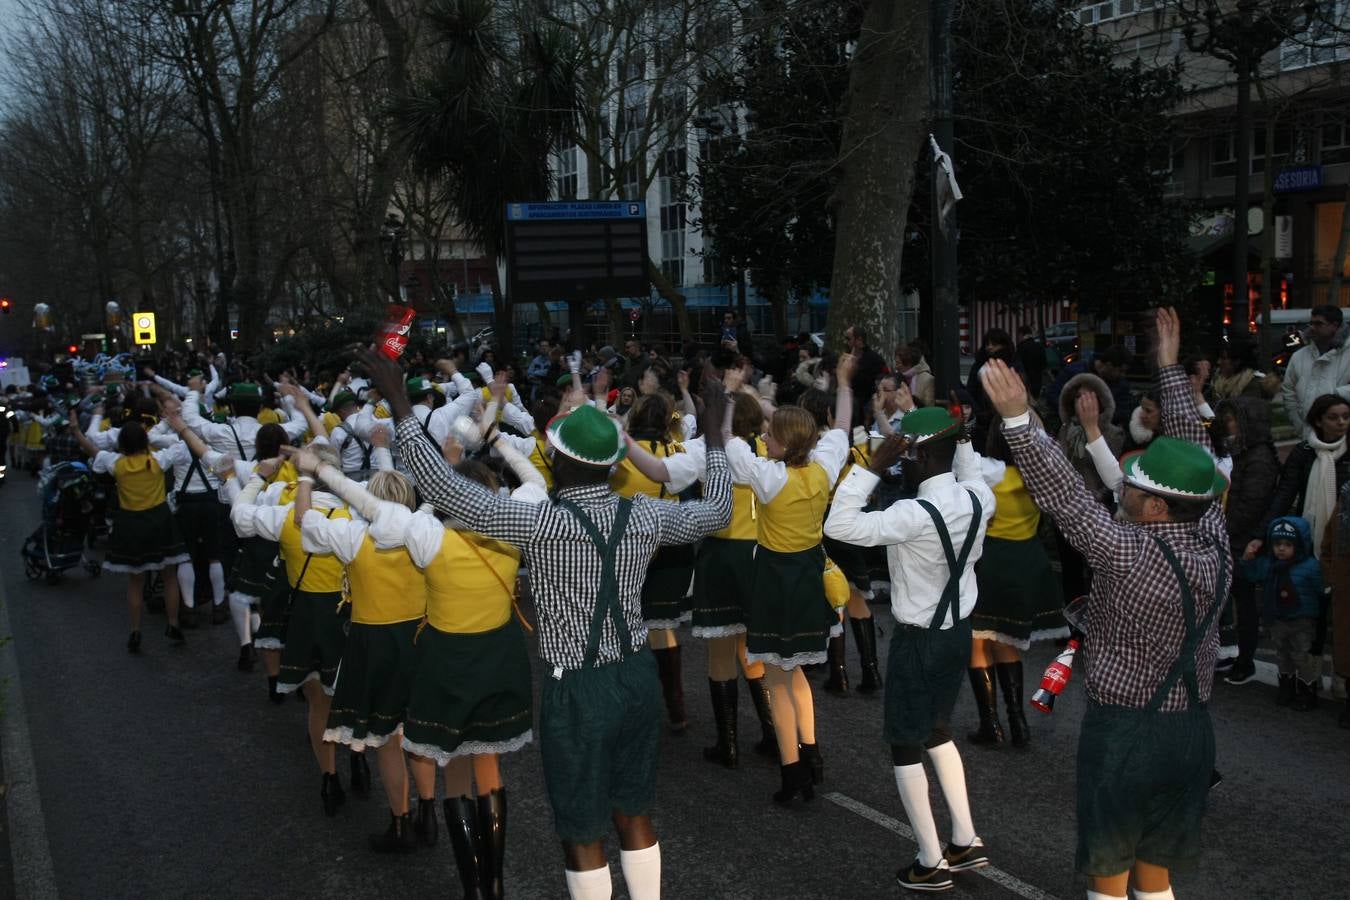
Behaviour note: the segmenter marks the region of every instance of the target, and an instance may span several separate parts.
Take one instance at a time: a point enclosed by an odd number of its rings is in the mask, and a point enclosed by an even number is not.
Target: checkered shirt
[[[1088,697],[1100,703],[1144,709],[1175,663],[1186,635],[1180,593],[1174,573],[1150,535],[1165,541],[1187,575],[1195,601],[1197,622],[1202,621],[1214,604],[1227,598],[1215,596],[1221,556],[1230,556],[1221,505],[1214,503],[1198,522],[1138,525],[1114,520],[1109,510],[1095,499],[1051,437],[1030,425],[1008,428],[1005,434],[1027,488],[1041,509],[1051,515],[1068,542],[1085,556],[1093,572],[1082,657]],[[1210,448],[1208,436],[1196,413],[1187,378],[1181,366],[1169,366],[1159,371],[1163,433]],[[1201,702],[1209,701],[1218,646],[1218,619],[1216,615],[1197,652],[1196,667]],[[1190,706],[1183,681],[1179,680],[1165,700],[1162,711],[1180,711]],[[1231,557],[1227,564],[1230,580],[1233,569]]]
[[[439,510],[485,536],[517,546],[530,570],[531,591],[537,614],[540,655],[551,666],[562,669],[582,668],[603,562],[590,538],[572,512],[555,503],[532,504],[509,500],[454,472],[412,416],[397,423],[398,444],[423,496]],[[634,653],[647,644],[647,630],[642,617],[640,595],[647,568],[659,546],[692,543],[727,526],[732,513],[732,485],[723,450],[709,450],[703,501],[677,503],[636,496],[615,560],[620,600]],[[579,505],[607,538],[613,527],[620,498],[605,484],[560,490],[557,495]],[[596,665],[618,661],[623,655],[614,624],[606,618]]]

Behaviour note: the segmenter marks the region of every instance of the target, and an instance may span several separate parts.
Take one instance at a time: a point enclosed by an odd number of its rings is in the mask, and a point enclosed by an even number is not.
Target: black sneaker
[[[127,649],[129,653],[139,653],[141,644],[141,632],[138,630],[130,633],[127,643]]]
[[[180,645],[185,643],[185,638],[181,630],[177,626],[171,625],[166,626],[165,636],[170,639],[173,644]]]
[[[240,646],[240,652],[237,664],[237,669],[242,672],[253,672],[256,656],[252,643],[248,643]]]
[[[1237,660],[1232,664],[1224,678],[1225,683],[1236,685],[1244,684],[1254,679],[1256,674],[1254,663]]]
[[[230,621],[230,616],[225,603],[214,604],[211,613],[211,625],[219,625],[224,623]]]
[[[935,892],[950,890],[953,886],[947,859],[941,859],[935,867],[922,867],[917,858],[910,866],[897,872],[896,879],[899,886],[904,889],[916,891]]]
[[[943,857],[950,871],[955,872],[976,869],[989,865],[989,860],[985,852],[982,841],[977,835],[969,846],[950,844],[944,849]]]

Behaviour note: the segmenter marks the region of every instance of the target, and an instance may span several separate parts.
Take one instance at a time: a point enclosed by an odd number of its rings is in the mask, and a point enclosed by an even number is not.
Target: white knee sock
[[[969,846],[976,837],[970,810],[962,761],[955,744],[949,741],[928,750],[952,820],[952,843],[961,846]]]
[[[647,848],[633,851],[621,850],[620,855],[621,868],[630,896],[633,900],[659,900],[661,891],[661,862],[659,842]]]
[[[571,900],[609,900],[612,894],[612,881],[608,864],[600,869],[581,871],[565,870],[566,882]]]
[[[909,822],[915,834],[919,849],[918,857],[920,864],[926,867],[936,866],[941,857],[941,848],[932,814],[928,789],[928,780],[922,764],[894,767],[897,788]]]
[[[195,573],[192,561],[188,561],[178,564],[176,572],[180,590],[180,599],[185,607],[190,609],[195,607]]]
[[[254,610],[249,616],[249,621],[251,629],[251,634],[255,634],[260,629],[261,621],[260,614]]]
[[[208,572],[212,590],[214,605],[218,606],[225,602],[226,597],[225,588],[225,582],[222,563],[217,561],[209,564]]]
[[[1170,886],[1163,891],[1151,892],[1146,892],[1135,889],[1133,893],[1136,900],[1175,900],[1173,892]]]
[[[1090,890],[1087,890],[1087,900],[1125,900],[1125,898],[1120,897]]]
[[[241,646],[252,642],[251,611],[247,597],[237,593],[232,593],[229,600],[231,617]]]

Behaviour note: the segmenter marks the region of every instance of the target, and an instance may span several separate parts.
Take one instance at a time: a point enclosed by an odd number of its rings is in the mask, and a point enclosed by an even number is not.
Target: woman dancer
[[[772,798],[786,805],[796,794],[811,800],[814,785],[823,782],[823,762],[816,742],[813,699],[801,665],[824,662],[829,633],[839,620],[825,599],[823,579],[825,556],[821,546],[823,523],[831,488],[849,455],[849,429],[853,400],[849,385],[855,364],[852,355],[844,354],[836,366],[838,386],[834,427],[820,436],[813,416],[803,408],[787,407],[776,410],[766,436],[767,460],[754,455],[745,441],[733,437],[726,450],[734,480],[750,484],[760,505],[747,636],[747,659],[764,663],[780,756],[781,788]]]

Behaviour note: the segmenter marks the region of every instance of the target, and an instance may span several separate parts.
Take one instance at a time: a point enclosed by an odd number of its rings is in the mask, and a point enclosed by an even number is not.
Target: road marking
[[[4,636],[11,638],[0,647],[0,677],[5,700],[5,710],[0,725],[0,748],[3,752],[4,772],[8,787],[6,801],[10,848],[16,897],[20,900],[47,900],[58,897],[53,865],[39,793],[25,706],[8,610],[8,597],[0,585],[0,625]]]
[[[825,799],[866,819],[910,841],[916,840],[913,831],[907,824],[841,793],[832,792],[823,795]],[[1003,870],[991,865],[980,869],[968,870],[959,874],[975,874],[990,880],[1028,900],[1057,900],[1053,896],[1038,888],[1019,879]]]

